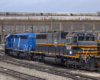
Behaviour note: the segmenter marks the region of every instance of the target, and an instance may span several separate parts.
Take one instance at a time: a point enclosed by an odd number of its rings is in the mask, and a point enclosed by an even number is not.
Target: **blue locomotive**
[[[7,36],[6,37],[5,53],[13,56],[23,57],[24,58],[29,55],[30,55],[31,50],[32,51],[35,51],[36,49],[36,34],[34,33],[19,33],[15,34],[10,34]]]

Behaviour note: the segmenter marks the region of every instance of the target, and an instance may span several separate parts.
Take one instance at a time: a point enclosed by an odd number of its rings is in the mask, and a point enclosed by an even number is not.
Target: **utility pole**
[[[60,23],[60,32],[61,30],[61,21]]]
[[[52,30],[52,16],[51,18],[51,32]]]
[[[92,21],[93,31],[92,31],[94,34],[94,21]]]
[[[31,28],[32,30],[32,34],[33,32],[33,24]]]
[[[4,39],[3,41],[4,38],[3,33],[4,30],[3,29],[3,21],[2,24],[2,40],[1,38],[3,44],[4,43]]]
[[[26,31],[26,20],[25,22],[25,33]]]

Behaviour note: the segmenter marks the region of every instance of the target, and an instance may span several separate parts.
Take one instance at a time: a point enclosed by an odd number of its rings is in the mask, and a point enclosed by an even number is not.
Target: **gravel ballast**
[[[42,78],[49,80],[72,80],[72,79],[60,76],[48,73],[40,71],[33,69],[31,69],[23,67],[10,64],[2,62],[0,62],[0,66],[3,67],[14,70],[15,71],[21,72],[27,74],[31,75]]]

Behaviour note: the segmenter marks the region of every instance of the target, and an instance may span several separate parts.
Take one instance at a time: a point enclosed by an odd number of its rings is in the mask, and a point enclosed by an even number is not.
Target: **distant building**
[[[6,12],[8,13],[4,12],[0,12],[0,42],[3,43],[5,42],[5,36],[9,34],[17,33],[22,32],[32,32],[32,31],[37,33],[38,32],[55,31],[77,31],[86,30],[90,32],[97,33],[99,36],[100,34],[100,12],[94,13],[20,13]]]

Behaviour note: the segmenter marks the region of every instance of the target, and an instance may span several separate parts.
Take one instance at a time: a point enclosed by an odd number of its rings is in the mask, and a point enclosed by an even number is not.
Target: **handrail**
[[[85,56],[85,64],[86,62],[86,56],[90,48],[89,47]]]
[[[32,45],[30,45],[29,50],[29,56],[30,54],[30,50]]]
[[[29,49],[29,53],[30,51],[32,45],[30,45]]]
[[[83,50],[82,58],[84,53],[84,48],[80,48]]]

